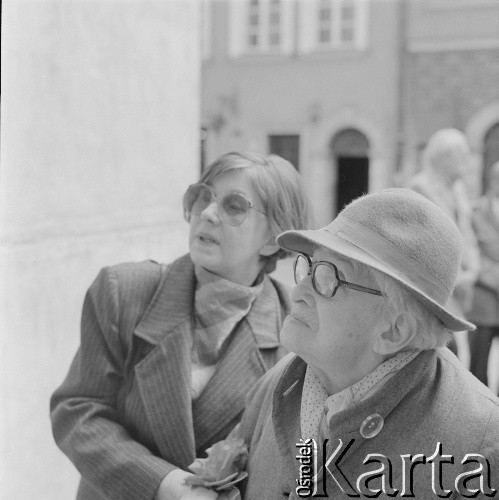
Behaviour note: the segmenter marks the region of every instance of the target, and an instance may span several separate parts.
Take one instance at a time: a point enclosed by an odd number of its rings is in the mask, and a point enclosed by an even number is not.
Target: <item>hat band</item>
[[[402,281],[418,289],[441,305],[445,304],[451,293],[450,289],[432,273],[426,270],[410,257],[406,255],[390,242],[365,226],[339,215],[333,223],[323,229],[327,232],[335,235],[352,244],[376,260]]]

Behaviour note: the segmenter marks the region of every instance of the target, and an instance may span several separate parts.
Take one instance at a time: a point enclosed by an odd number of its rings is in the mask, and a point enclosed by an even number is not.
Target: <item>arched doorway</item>
[[[487,180],[488,172],[490,168],[494,163],[499,161],[499,123],[494,124],[485,135],[484,139],[483,156],[482,188],[483,192],[487,191],[486,190],[487,184]]]
[[[330,145],[332,154],[336,167],[337,174],[336,193],[336,214],[348,203],[359,196],[368,192],[369,168],[369,143],[366,137],[362,133],[355,129],[344,129],[336,134],[331,141]]]

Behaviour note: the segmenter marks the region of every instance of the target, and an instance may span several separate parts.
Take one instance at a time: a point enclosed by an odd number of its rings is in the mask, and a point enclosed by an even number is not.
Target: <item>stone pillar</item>
[[[2,17],[2,109],[0,191],[0,398],[1,402],[0,498],[57,500],[75,497],[78,475],[68,459],[57,448],[52,439],[49,417],[49,396],[66,374],[78,345],[81,307],[85,291],[101,267],[122,261],[153,259],[167,262],[187,251],[187,224],[182,220],[181,198],[186,186],[199,176],[199,6],[195,0],[161,1],[18,0],[4,3]]]

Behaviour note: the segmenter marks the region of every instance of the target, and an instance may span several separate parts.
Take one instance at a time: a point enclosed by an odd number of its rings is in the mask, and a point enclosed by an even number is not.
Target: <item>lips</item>
[[[201,243],[211,245],[217,245],[219,244],[218,240],[208,233],[204,232],[199,232],[196,236],[200,241]]]
[[[298,322],[304,324],[302,325],[308,326],[308,325],[305,320],[300,318],[300,317],[295,314],[291,312],[289,315],[291,318]]]

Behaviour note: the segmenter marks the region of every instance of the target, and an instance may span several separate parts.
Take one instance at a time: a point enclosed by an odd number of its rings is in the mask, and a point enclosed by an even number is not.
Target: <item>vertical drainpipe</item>
[[[400,182],[403,175],[403,166],[404,156],[406,127],[405,123],[408,106],[407,99],[409,98],[407,90],[407,17],[407,0],[401,0],[395,4],[398,6],[397,18],[398,22],[398,70],[397,93],[398,97],[397,104],[396,137],[395,163],[394,168],[395,180]]]

